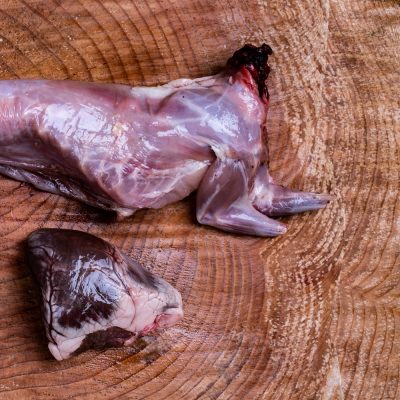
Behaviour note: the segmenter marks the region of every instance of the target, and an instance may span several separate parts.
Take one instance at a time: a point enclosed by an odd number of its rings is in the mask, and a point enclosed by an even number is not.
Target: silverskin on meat
[[[164,280],[152,274],[131,258],[123,254],[113,246],[102,239],[81,231],[57,229],[39,229],[31,234],[27,241],[27,253],[28,263],[41,290],[43,318],[50,352],[59,361],[90,348],[118,347],[130,345],[139,337],[161,328],[167,328],[177,323],[183,316],[181,294]]]
[[[276,185],[268,172],[266,144],[263,135],[269,99],[266,81],[269,72],[268,57],[272,52],[267,44],[259,47],[248,45],[237,51],[228,61],[225,71],[217,75],[195,79],[179,79],[159,87],[134,87],[112,84],[101,84],[66,81],[0,81],[0,173],[21,181],[28,182],[42,190],[67,196],[97,207],[115,211],[121,216],[128,216],[143,208],[159,208],[182,199],[197,189],[197,219],[201,223],[227,231],[262,236],[275,236],[286,232],[285,226],[273,217],[323,208],[332,197],[328,195],[300,192]]]

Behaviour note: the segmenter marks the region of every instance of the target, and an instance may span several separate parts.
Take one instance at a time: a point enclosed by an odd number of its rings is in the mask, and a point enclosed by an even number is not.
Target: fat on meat
[[[269,72],[268,57],[273,52],[267,44],[259,46],[245,45],[228,60],[225,70],[216,75],[194,79],[179,79],[158,87],[133,87],[116,84],[104,84],[69,81],[26,80],[0,81],[0,173],[17,180],[27,182],[39,189],[73,198],[99,208],[116,211],[120,217],[132,215],[136,210],[144,208],[159,208],[182,199],[197,189],[197,221],[226,231],[262,236],[275,236],[286,232],[286,226],[272,217],[323,208],[331,200],[331,195],[302,192],[277,185],[269,174],[265,131],[269,97],[266,82]]]
[[[58,360],[63,360],[90,348],[97,348],[129,346],[139,337],[146,335],[158,329],[171,327],[182,319],[183,314],[181,294],[162,278],[156,276],[109,243],[95,236],[81,231],[58,229],[39,229],[29,235],[26,248],[28,264],[39,286],[42,300],[42,314],[50,352]]]

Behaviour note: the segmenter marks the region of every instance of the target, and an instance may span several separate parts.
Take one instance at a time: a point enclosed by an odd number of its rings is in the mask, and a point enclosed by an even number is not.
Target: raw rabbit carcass
[[[225,71],[217,75],[195,79],[179,79],[159,87],[132,87],[114,84],[101,84],[66,81],[17,80],[0,82],[0,173],[21,181],[28,182],[41,190],[64,195],[103,209],[114,210],[121,216],[128,216],[142,208],[159,208],[182,199],[197,189],[197,218],[200,223],[213,226],[227,231],[263,236],[273,236],[286,232],[285,226],[273,217],[322,208],[330,199],[330,195],[299,192],[276,185],[268,173],[266,150],[263,134],[268,105],[268,92],[266,84],[269,68],[267,63],[271,50],[267,44],[258,47],[247,45],[237,51],[228,61]]]

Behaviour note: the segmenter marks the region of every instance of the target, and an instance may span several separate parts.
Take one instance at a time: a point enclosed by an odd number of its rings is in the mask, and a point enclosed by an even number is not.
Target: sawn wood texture
[[[337,198],[324,210],[283,219],[290,229],[286,235],[273,239],[236,236],[198,225],[194,217],[194,197],[160,210],[142,211],[120,223],[93,209],[0,177],[0,399],[6,399],[332,399],[398,399],[400,356],[400,260],[399,150],[400,114],[400,6],[397,0],[354,0],[288,1],[256,0],[148,0],[0,0],[0,79],[35,78],[64,79],[144,85],[160,84],[179,77],[196,77],[218,72],[232,52],[245,43],[269,43],[273,49],[270,81],[271,107],[267,123],[272,175],[280,182],[300,189],[333,193]],[[185,318],[178,326],[160,335],[145,338],[131,348],[91,351],[61,363],[53,360],[46,346],[36,290],[24,262],[21,244],[28,234],[39,227],[77,228],[105,238],[175,285],[184,294]]]

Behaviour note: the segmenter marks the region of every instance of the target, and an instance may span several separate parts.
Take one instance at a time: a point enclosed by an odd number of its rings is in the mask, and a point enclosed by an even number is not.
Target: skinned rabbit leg
[[[281,223],[269,218],[258,211],[252,205],[248,195],[248,179],[245,168],[242,161],[230,159],[221,160],[217,159],[209,169],[201,182],[197,195],[197,218],[199,223],[209,225],[226,231],[261,236],[276,236],[286,232],[286,227]]]
[[[253,204],[255,208],[264,214],[272,217],[279,216],[289,215],[307,211],[315,210],[323,208],[333,199],[333,195],[298,191],[275,184],[267,172],[260,171],[256,177],[253,190]]]

